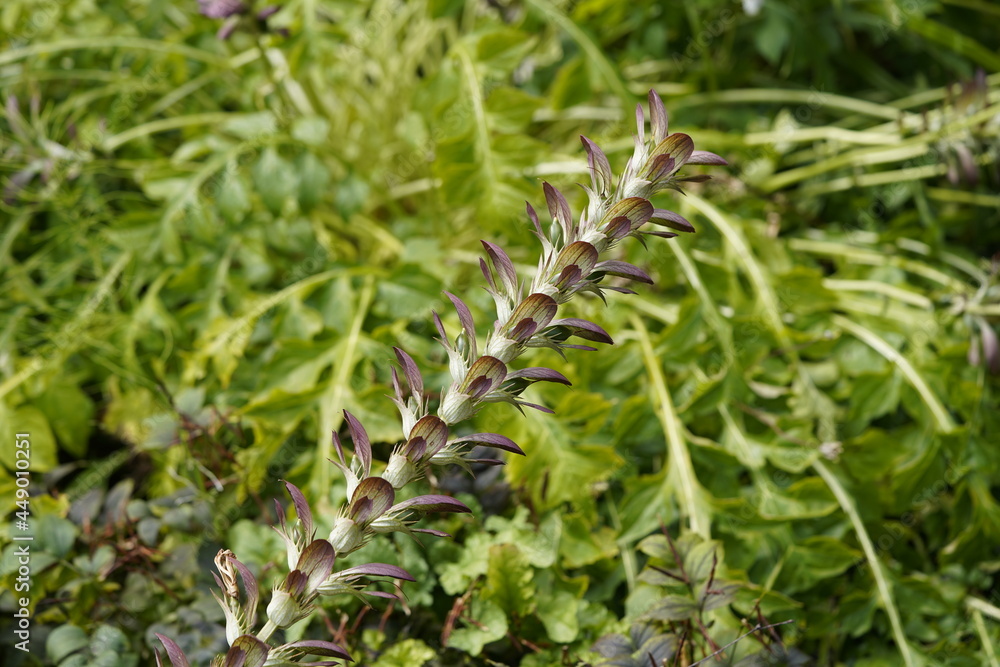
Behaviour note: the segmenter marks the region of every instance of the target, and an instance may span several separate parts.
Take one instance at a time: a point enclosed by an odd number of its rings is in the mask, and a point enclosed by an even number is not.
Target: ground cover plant
[[[452,336],[473,319],[483,333],[497,306],[482,285],[477,248],[503,248],[517,275],[530,283],[538,248],[523,207],[561,191],[571,211],[587,211],[584,135],[603,148],[612,174],[621,173],[634,147],[634,108],[652,87],[670,112],[670,129],[730,161],[661,205],[690,221],[697,233],[616,247],[609,259],[640,267],[654,281],[626,298],[572,300],[557,316],[595,323],[615,338],[598,353],[533,350],[530,364],[558,370],[567,381],[532,386],[523,399],[553,408],[554,416],[490,405],[452,435],[495,433],[524,450],[500,467],[468,462],[476,477],[444,466],[393,491],[393,505],[449,495],[439,508],[472,510],[423,518],[415,528],[446,532],[453,538],[382,535],[334,564],[415,579],[366,589],[397,598],[319,597],[307,619],[271,636],[274,646],[331,641],[361,664],[651,664],[810,664],[996,664],[1000,599],[995,586],[1000,514],[997,499],[998,146],[996,9],[988,3],[846,2],[375,2],[293,1],[273,9],[248,3],[10,2],[1,7],[0,420],[5,434],[31,433],[31,652],[17,650],[16,450],[4,445],[0,482],[8,518],[1,527],[4,664],[152,664],[162,634],[197,665],[229,651],[226,615],[211,595],[259,582],[261,628],[270,593],[292,569],[273,498],[298,497],[282,504],[288,534],[310,513],[319,538],[334,532],[339,508],[369,474],[401,480],[412,450],[396,451],[400,419],[390,408],[394,368],[419,363],[428,408],[438,406],[470,348],[469,334],[442,350],[430,311]],[[355,485],[327,460],[341,462],[333,432],[357,453],[362,423],[372,460]],[[557,376],[531,370],[507,381],[518,398],[527,381]]]

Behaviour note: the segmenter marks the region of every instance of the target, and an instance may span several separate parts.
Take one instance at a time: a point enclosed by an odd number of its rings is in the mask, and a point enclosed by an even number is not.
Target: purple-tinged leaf
[[[690,222],[675,212],[663,209],[655,209],[649,221],[650,223],[671,228],[683,232],[695,232],[695,229]]]
[[[451,300],[456,310],[460,320],[461,325],[466,334],[466,339],[470,345],[471,355],[473,358],[478,356],[476,334],[474,320],[470,311],[466,304],[459,298],[449,292],[445,291],[445,295]]]
[[[676,169],[680,168],[688,161],[694,150],[694,143],[690,136],[682,133],[676,133],[666,137],[656,145],[651,154],[651,159],[661,155],[668,155],[674,158]]]
[[[391,367],[391,382],[393,387],[394,401],[401,406],[405,406],[405,398],[404,398],[398,373],[395,367]]]
[[[558,305],[550,296],[540,293],[535,293],[530,295],[518,304],[508,319],[507,330],[500,332],[507,336],[519,324],[522,328],[518,331],[518,335],[511,335],[511,339],[522,342],[531,336],[536,331],[547,326],[558,310]],[[525,320],[535,325],[527,334],[523,324]]]
[[[568,266],[563,269],[552,283],[558,290],[564,290],[577,284],[583,278],[583,273],[578,266]]]
[[[474,391],[479,392],[480,396],[498,386],[503,382],[507,373],[506,365],[497,358],[490,356],[481,356],[473,363],[459,389],[460,393],[470,394]]]
[[[603,290],[604,289],[627,295],[633,295],[638,293],[633,290],[626,287],[609,285],[603,285]]]
[[[673,157],[669,155],[660,155],[652,157],[646,164],[641,174],[642,177],[651,182],[655,183],[667,178],[675,172],[678,168]]]
[[[580,138],[588,155],[588,165],[591,171],[594,181],[594,185],[600,194],[606,195],[610,189],[613,181],[612,173],[609,161],[603,151],[593,142],[581,134]]]
[[[417,436],[409,439],[402,448],[401,453],[406,459],[412,462],[420,461],[424,456],[427,450],[427,441],[422,437]]]
[[[629,219],[633,231],[649,220],[653,213],[654,208],[648,200],[640,197],[629,197],[618,202],[612,206],[605,216],[605,221],[613,221],[620,217],[625,217]]]
[[[564,375],[552,369],[541,367],[529,367],[508,374],[507,379],[518,378],[522,378],[534,381],[546,381],[560,383],[569,386],[572,384]]]
[[[276,499],[274,499],[274,503],[278,522],[283,531],[286,527],[286,516],[285,511],[280,502]]]
[[[393,513],[403,510],[410,510],[422,512],[440,512],[471,513],[471,510],[463,503],[452,497],[443,495],[423,495],[406,500],[394,505],[392,509]]]
[[[337,579],[354,579],[363,576],[383,576],[408,581],[415,581],[415,578],[410,575],[405,569],[394,565],[379,563],[370,563],[345,569],[336,573]]]
[[[361,462],[364,475],[369,475],[372,461],[372,455],[370,443],[367,433],[361,423],[348,411],[344,409],[344,414],[354,445],[354,451],[355,455]]]
[[[289,482],[285,482],[286,489],[293,501],[299,521],[302,523],[304,533],[307,537],[311,537],[313,533],[313,519],[310,507],[305,497],[297,487]]]
[[[331,437],[334,448],[337,453],[339,460],[339,465],[342,469],[346,468],[346,460],[344,454],[343,447],[338,433],[334,430],[332,433]]]
[[[448,337],[445,329],[439,315],[434,311],[432,311],[433,318],[435,326],[442,342],[447,348],[448,345]]]
[[[488,267],[486,261],[480,257],[479,262],[481,270],[491,290],[496,291],[496,285],[492,273]]]
[[[410,355],[398,347],[393,347],[394,352],[398,362],[402,368],[415,400],[421,401],[424,389],[422,377],[418,367]]]
[[[321,640],[302,640],[292,643],[286,644],[281,648],[300,652],[304,655],[315,655],[336,657],[342,660],[353,661],[348,652],[344,649],[335,643]]]
[[[521,342],[528,340],[539,328],[537,323],[529,319],[524,319],[517,323],[510,331],[508,335],[512,339]]]
[[[247,610],[249,618],[255,615],[259,599],[259,590],[258,583],[255,577],[248,567],[237,559],[234,555],[229,555],[228,560],[237,570],[240,576],[247,594],[247,603],[244,608]]]
[[[173,667],[191,667],[185,655],[178,645],[171,639],[159,633],[155,633],[157,638],[161,641],[165,649]]]
[[[712,176],[707,174],[697,174],[676,179],[676,182],[680,182],[697,183],[705,182],[712,179]]]
[[[491,433],[477,433],[463,436],[452,441],[456,443],[471,442],[504,450],[515,454],[524,455],[523,451],[514,441],[507,437],[499,434]]]
[[[336,558],[336,552],[329,541],[318,539],[310,543],[301,554],[296,569],[304,573],[308,578],[306,590],[313,593],[331,574]]]
[[[490,467],[501,466],[505,466],[506,462],[502,460],[496,459],[481,458],[473,459],[468,459],[468,458],[464,460],[468,463],[474,463]]]
[[[474,379],[467,387],[466,392],[472,399],[478,399],[490,392],[494,385],[490,379],[486,377],[481,376]]]
[[[246,634],[236,638],[232,644],[222,663],[223,667],[263,667],[271,647],[253,635]]]
[[[399,598],[396,594],[380,591],[369,591],[365,590],[367,591],[363,591],[364,594],[372,597],[376,597],[386,599],[398,600]]]
[[[300,570],[294,569],[289,572],[281,583],[279,588],[293,597],[298,598],[306,593],[309,580],[308,575]]]
[[[442,531],[431,529],[418,528],[414,528],[409,531],[413,533],[418,533],[427,534],[438,537],[444,537],[448,538],[453,537],[449,533]]]
[[[512,298],[516,298],[518,292],[516,271],[512,262],[505,252],[498,245],[485,241],[480,241],[484,246],[496,272],[507,292],[507,295]]]
[[[608,238],[614,241],[618,241],[628,235],[632,229],[632,222],[626,216],[620,216],[611,220],[606,226],[603,231]]]
[[[701,165],[711,165],[724,166],[729,164],[724,158],[712,152],[700,150],[693,150],[686,163],[688,164]]]
[[[652,279],[643,271],[637,267],[629,263],[617,260],[606,260],[595,265],[595,272],[602,272],[613,275],[624,277],[641,282],[649,284],[653,284]]]
[[[541,405],[527,402],[519,401],[518,405],[532,408],[544,413],[549,414],[555,414],[554,410]]]
[[[209,18],[216,19],[224,19],[244,13],[248,10],[247,5],[240,0],[198,0],[199,8],[199,13]]]
[[[598,348],[593,347],[584,345],[568,344],[561,344],[561,347],[565,349],[574,349],[578,350],[591,352],[598,351]]]
[[[530,203],[526,202],[526,211],[529,218],[533,225],[535,233],[543,242],[545,238],[536,212]]]
[[[427,456],[432,456],[442,449],[446,445],[449,432],[449,430],[445,422],[438,417],[433,415],[427,415],[418,420],[411,430],[409,436],[411,439],[419,437],[425,440]]]
[[[678,234],[673,232],[651,231],[643,231],[639,233],[649,236],[653,236],[667,239],[674,238],[678,236]]]
[[[654,90],[650,90],[648,96],[651,119],[651,129],[652,139],[654,144],[659,144],[667,138],[668,134],[668,116],[662,100]]]
[[[568,245],[560,252],[555,261],[554,266],[554,271],[562,271],[565,267],[578,266],[583,275],[589,274],[600,256],[594,246],[589,243],[582,241],[578,241]]]
[[[572,238],[573,223],[571,210],[565,198],[560,191],[552,186],[548,183],[543,183],[543,189],[550,214],[560,225],[563,231],[563,239],[567,241]]]
[[[348,517],[358,524],[367,525],[384,514],[393,505],[395,494],[392,485],[387,481],[379,477],[365,477],[354,491],[348,511]]]
[[[614,345],[613,339],[610,336],[603,328],[596,324],[586,320],[578,318],[562,318],[552,322],[550,326],[559,326],[567,328],[574,335],[587,340]]]

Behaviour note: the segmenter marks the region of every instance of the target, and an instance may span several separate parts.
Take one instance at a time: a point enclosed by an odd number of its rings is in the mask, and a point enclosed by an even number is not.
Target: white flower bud
[[[517,357],[518,349],[518,342],[501,336],[496,336],[491,339],[487,348],[486,355],[494,357],[503,363],[507,364]]]
[[[329,537],[329,541],[336,552],[338,556],[344,556],[356,550],[361,544],[363,537],[362,532],[354,521],[346,517],[340,517],[336,521]]]
[[[418,476],[417,466],[400,453],[393,453],[390,457],[388,465],[386,469],[381,476],[395,488],[399,490]]]
[[[455,424],[470,418],[474,415],[475,411],[471,400],[469,396],[455,391],[449,391],[442,401],[441,405],[438,412],[438,416],[447,424]]]
[[[288,593],[279,589],[277,589],[272,592],[271,600],[267,608],[267,618],[279,628],[286,628],[301,619],[303,611],[301,607],[295,599]]]

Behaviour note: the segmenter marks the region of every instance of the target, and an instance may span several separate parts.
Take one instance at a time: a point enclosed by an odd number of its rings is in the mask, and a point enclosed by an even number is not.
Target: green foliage
[[[493,319],[473,255],[480,237],[503,243],[520,270],[538,254],[522,214],[525,199],[539,206],[543,178],[569,193],[584,170],[579,134],[604,145],[616,174],[632,149],[632,109],[651,86],[666,98],[672,125],[731,162],[679,203],[698,233],[622,253],[651,274],[656,286],[624,299],[573,303],[573,315],[601,323],[617,344],[596,354],[539,352],[535,363],[560,369],[575,386],[530,390],[558,414],[521,416],[504,405],[478,415],[475,428],[511,436],[528,454],[472,480],[451,472],[426,482],[425,492],[457,492],[475,513],[428,522],[455,540],[376,540],[346,561],[398,564],[418,580],[403,585],[406,601],[368,608],[352,598],[327,602],[284,639],[338,637],[367,664],[649,664],[646,655],[702,659],[759,624],[783,622],[769,658],[779,663],[995,665],[1000,639],[995,543],[1000,539],[997,372],[1000,299],[994,250],[999,240],[996,8],[987,2],[763,2],[630,2],[290,2],[263,23],[243,16],[226,42],[194,3],[8,2],[0,10],[0,199],[0,432],[31,432],[33,655],[13,650],[14,527],[0,527],[4,664],[152,664],[156,632],[173,637],[196,665],[226,649],[225,620],[209,593],[214,552],[232,548],[268,588],[285,559],[270,502],[287,478],[307,491],[320,535],[329,534],[346,484],[329,460],[345,407],[366,424],[380,471],[400,430],[389,403],[391,346],[400,345],[421,361],[428,390],[446,385],[448,359],[434,343],[429,311],[450,312],[442,289],[460,294],[480,323]],[[15,450],[0,448],[0,498],[15,497]],[[759,642],[747,636],[719,660],[755,663]]]

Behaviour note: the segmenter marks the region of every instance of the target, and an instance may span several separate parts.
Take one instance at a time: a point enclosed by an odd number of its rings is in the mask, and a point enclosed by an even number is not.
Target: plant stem
[[[813,461],[812,467],[824,481],[833,493],[841,507],[847,515],[858,538],[872,571],[882,603],[889,618],[894,638],[906,666],[912,667],[916,665],[905,636],[900,617],[892,596],[890,587],[877,556],[874,546],[866,530],[852,498],[840,483],[838,479],[826,466],[823,461]]]

